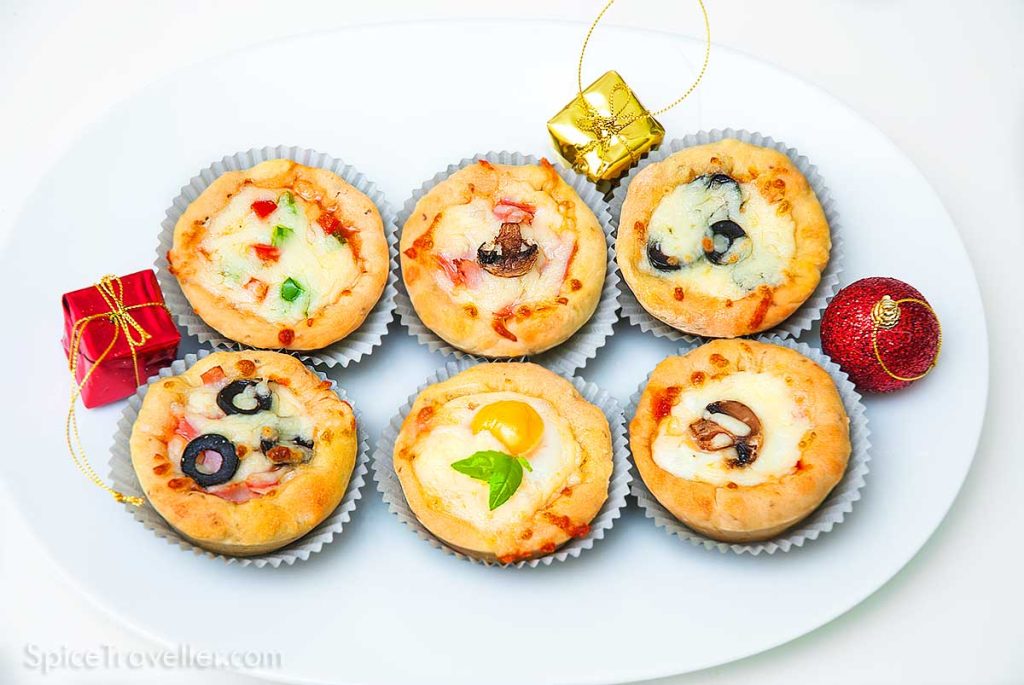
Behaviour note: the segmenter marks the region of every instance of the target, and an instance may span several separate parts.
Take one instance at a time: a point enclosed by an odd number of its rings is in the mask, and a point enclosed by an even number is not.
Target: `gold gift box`
[[[548,122],[548,129],[557,150],[573,168],[593,181],[610,180],[617,178],[639,160],[641,156],[663,140],[665,131],[661,125],[640,102],[616,71],[608,71],[589,86]]]

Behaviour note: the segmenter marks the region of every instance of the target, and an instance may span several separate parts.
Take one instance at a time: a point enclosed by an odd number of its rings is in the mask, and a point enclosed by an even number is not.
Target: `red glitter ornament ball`
[[[920,292],[906,283],[893,278],[873,277],[859,280],[842,289],[827,307],[821,322],[821,338],[823,351],[843,369],[861,392],[890,392],[904,388],[925,375],[936,363],[941,343],[941,331],[937,316]]]

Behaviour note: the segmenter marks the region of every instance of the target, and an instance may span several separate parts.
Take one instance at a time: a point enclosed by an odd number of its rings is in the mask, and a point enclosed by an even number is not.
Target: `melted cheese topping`
[[[485,532],[496,532],[533,515],[548,504],[565,487],[578,484],[578,469],[582,459],[582,452],[572,433],[570,423],[547,401],[513,392],[495,392],[463,396],[450,401],[438,409],[431,428],[417,445],[413,468],[428,497],[435,498],[446,511]],[[524,471],[522,483],[510,499],[491,512],[488,507],[489,484],[456,471],[451,464],[482,450],[508,451],[491,432],[485,430],[474,434],[471,428],[473,416],[483,407],[503,399],[528,403],[542,418],[544,429],[540,443],[525,455],[534,471]]]
[[[271,471],[275,465],[260,451],[261,431],[267,426],[278,433],[280,443],[295,448],[292,441],[297,437],[310,442],[313,437],[314,426],[298,398],[290,389],[275,383],[268,383],[272,399],[270,410],[249,414],[225,415],[216,402],[218,393],[228,382],[219,382],[198,387],[189,392],[183,410],[183,416],[199,435],[213,433],[222,435],[237,446],[246,445],[245,454],[240,457],[238,469],[227,484],[244,481],[251,475]],[[181,454],[187,442],[178,435],[169,442],[169,457],[176,466],[180,465]]]
[[[752,183],[739,183],[740,196],[707,187],[703,176],[691,182],[677,186],[660,201],[652,215],[649,227],[649,240],[660,243],[662,252],[678,258],[683,267],[676,271],[661,271],[652,267],[645,256],[641,261],[641,268],[647,272],[671,280],[675,286],[721,298],[740,299],[760,285],[774,286],[781,283],[796,250],[795,223],[788,213],[779,214],[775,206],[768,202]],[[705,259],[702,243],[711,234],[707,230],[711,223],[730,218],[746,232],[750,243],[749,253],[733,263],[717,265]]]
[[[451,292],[453,300],[461,304],[473,304],[483,311],[493,313],[510,306],[554,300],[560,293],[575,243],[573,233],[562,230],[564,219],[560,213],[546,203],[538,203],[532,222],[520,224],[522,239],[539,246],[539,255],[533,268],[523,276],[507,278],[493,275],[477,266],[477,251],[480,246],[493,240],[498,233],[502,222],[494,215],[492,202],[482,198],[475,198],[467,204],[447,207],[434,227],[433,236],[434,248],[438,256],[453,263],[457,260],[468,260],[474,264],[472,282],[464,286],[455,286],[444,270],[439,268],[435,273],[436,280],[445,291]],[[520,196],[527,198],[535,191],[531,191]]]
[[[744,371],[733,373],[720,379],[707,381],[704,385],[683,392],[667,417],[659,424],[657,434],[652,444],[652,458],[659,467],[679,478],[721,486],[733,483],[744,486],[753,486],[780,478],[793,472],[800,457],[800,443],[811,426],[805,414],[797,404],[783,379],[769,374]],[[747,405],[758,417],[761,423],[763,437],[755,462],[742,467],[730,467],[727,462],[737,456],[734,448],[728,448],[711,452],[702,451],[697,445],[689,429],[690,425],[702,418],[709,402],[735,400]],[[716,416],[724,427],[738,428],[726,417]]]
[[[286,189],[274,190],[247,186],[234,196],[223,210],[208,219],[206,235],[200,246],[209,256],[213,268],[199,270],[197,277],[200,284],[212,293],[222,296],[239,308],[276,323],[291,324],[313,316],[322,308],[337,301],[343,291],[352,287],[359,275],[359,268],[350,247],[324,231],[313,219],[318,215],[315,207],[293,193],[294,206],[281,201]],[[284,226],[278,248],[279,256],[276,261],[261,259],[253,245],[272,245],[276,226]],[[252,203],[260,200],[277,202],[278,208],[263,220],[251,210]],[[301,286],[303,292],[291,301],[282,296],[282,286],[289,277]],[[262,297],[260,283],[267,287]]]

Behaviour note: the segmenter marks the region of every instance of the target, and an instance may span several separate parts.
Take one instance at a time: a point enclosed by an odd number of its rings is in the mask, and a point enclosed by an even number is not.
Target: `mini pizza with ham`
[[[384,291],[389,265],[388,248],[380,213],[370,198],[328,170],[304,166],[289,160],[277,159],[221,175],[191,203],[176,223],[172,248],[167,255],[169,267],[195,311],[209,325],[228,338],[254,347],[312,351],[342,339],[360,326]]]
[[[322,381],[293,356],[267,351],[216,352],[200,360],[180,375],[154,381],[149,387],[132,430],[130,443],[133,466],[149,502],[171,526],[197,545],[221,553],[244,556],[269,552],[300,538],[326,518],[340,504],[355,464],[357,449],[357,428],[353,409]]]
[[[589,319],[598,305],[606,274],[607,250],[605,235],[593,212],[545,159],[538,165],[500,165],[481,160],[457,171],[433,187],[417,203],[402,232],[400,249],[403,279],[416,313],[427,327],[450,344],[466,352],[491,357],[512,357],[542,352],[565,341]]]
[[[536,364],[510,363],[482,363],[420,392],[403,424],[393,450],[394,466],[409,506],[422,524],[445,543],[477,558],[510,564],[551,553],[572,538],[588,535],[591,522],[606,501],[613,463],[610,427],[601,409],[585,400],[567,380]]]
[[[621,213],[616,243],[616,260],[625,280],[642,306],[654,317],[683,332],[710,337],[738,337],[770,329],[788,318],[812,295],[829,260],[831,245],[830,227],[815,192],[786,154],[730,138],[714,143],[686,148],[643,168],[629,184]]]
[[[644,389],[630,426],[630,444],[635,464],[645,485],[662,505],[687,526],[714,539],[729,542],[746,542],[769,539],[798,523],[814,511],[843,478],[851,451],[849,420],[837,388],[827,372],[810,359],[789,348],[751,340],[715,340],[680,356],[668,357],[655,368]]]

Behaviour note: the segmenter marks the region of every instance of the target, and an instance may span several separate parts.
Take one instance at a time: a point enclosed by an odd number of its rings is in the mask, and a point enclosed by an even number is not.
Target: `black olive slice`
[[[195,438],[186,445],[181,458],[181,469],[183,473],[193,479],[199,486],[206,487],[221,484],[230,480],[237,470],[239,462],[235,445],[223,435],[217,434],[204,434]],[[219,454],[221,459],[218,468],[212,472],[200,470],[204,465],[200,463],[200,456],[211,451]]]
[[[538,257],[538,246],[523,239],[520,229],[520,223],[502,223],[498,234],[491,243],[484,243],[479,246],[477,253],[478,262],[487,272],[500,277],[515,277],[524,275],[532,269]]]
[[[257,392],[255,396],[256,404],[253,408],[241,408],[235,405],[235,398],[251,386],[256,386],[261,380],[236,380],[224,387],[217,395],[217,405],[228,415],[237,414],[250,415],[271,409],[272,399],[270,394],[262,395]]]
[[[717,173],[715,174],[702,176],[705,180],[705,185],[707,189],[711,189],[717,186],[730,185],[738,186],[737,181],[728,175],[721,173]]]
[[[712,263],[718,265],[727,264],[726,255],[732,247],[735,241],[746,236],[746,232],[734,221],[726,219],[714,223],[709,227],[710,239],[710,246],[705,245],[705,257]]]
[[[660,243],[652,242],[648,242],[647,251],[648,260],[654,268],[663,271],[673,271],[681,269],[680,261],[677,257],[668,255],[662,252]]]
[[[313,449],[314,443],[312,439],[307,440],[299,436],[296,436],[293,441],[295,444],[299,445],[308,449]]]

